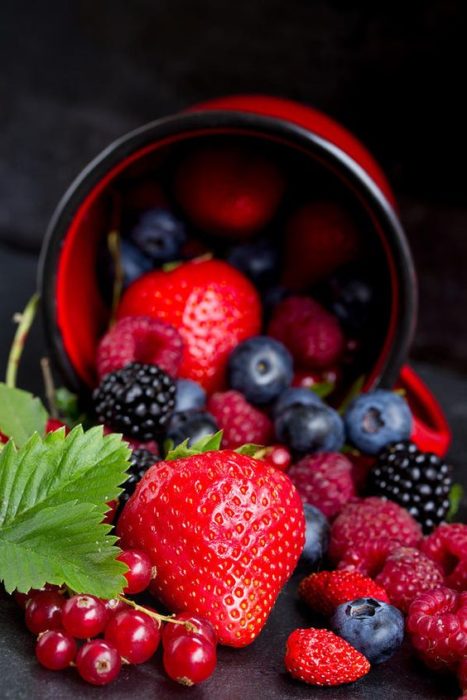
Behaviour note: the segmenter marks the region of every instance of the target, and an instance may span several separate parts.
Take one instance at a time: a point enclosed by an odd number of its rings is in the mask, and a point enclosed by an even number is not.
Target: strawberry
[[[184,347],[179,376],[197,381],[209,392],[222,387],[227,359],[232,349],[241,341],[260,332],[261,310],[258,296],[252,284],[238,271],[223,261],[199,259],[178,266],[170,271],[154,270],[135,281],[127,290],[118,309],[118,318],[143,315],[167,322],[179,330],[184,342]]]
[[[357,257],[360,246],[360,234],[349,214],[344,208],[334,202],[321,201],[305,205],[293,215],[288,224],[286,232],[287,243],[283,282],[286,287],[294,292],[302,291],[325,279],[340,266],[350,262]]]
[[[383,602],[389,603],[388,597],[383,587],[375,583],[372,579],[355,571],[338,570],[334,571],[325,571],[311,574],[303,579],[299,586],[299,595],[308,605],[311,609],[326,616],[330,616],[338,605],[362,597],[371,597]]]
[[[332,632],[322,629],[308,628],[310,629],[297,629],[292,632],[287,640],[286,653],[284,661],[287,671],[294,677],[312,685],[321,686],[335,686],[356,681],[367,674],[370,669],[370,664],[366,657],[353,647],[346,641]]]
[[[215,627],[220,643],[240,648],[252,642],[262,629],[281,589],[293,571],[304,545],[304,515],[300,497],[291,482],[285,474],[263,462],[230,450],[211,451],[157,463],[146,472],[124,509],[117,525],[122,547],[142,549],[148,553],[157,572],[151,591],[170,609],[176,612],[189,611],[207,618]],[[175,450],[174,456],[184,452],[180,447]]]

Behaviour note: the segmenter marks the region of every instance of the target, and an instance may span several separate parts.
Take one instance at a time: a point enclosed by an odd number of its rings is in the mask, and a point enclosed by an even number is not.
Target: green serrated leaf
[[[77,427],[67,437],[64,430],[55,431],[44,438],[35,433],[24,446],[18,450],[11,440],[0,453],[0,577],[8,592],[17,589],[23,592],[50,583],[65,584],[74,590],[106,598],[116,597],[122,591],[125,581],[122,575],[126,568],[115,559],[120,550],[115,546],[116,538],[108,535],[111,526],[102,524],[103,515],[108,510],[107,502],[116,499],[121,491],[120,485],[125,481],[130,451],[118,435],[103,435],[101,426],[83,433],[82,427]]]
[[[205,452],[219,450],[222,442],[223,431],[218,431],[217,433],[205,436],[198,441],[193,445],[189,447],[189,439],[187,439],[177,446],[167,450],[166,460],[172,460],[184,458],[200,454]]]
[[[456,483],[451,486],[449,495],[450,507],[447,516],[447,521],[449,522],[453,520],[458,511],[464,494],[464,490],[461,484]]]
[[[0,383],[0,431],[8,437],[13,439],[17,447],[23,446],[34,432],[44,435],[48,414],[41,401],[30,393],[16,388],[8,387],[5,383]]]
[[[349,390],[338,409],[339,415],[344,415],[351,402],[361,393],[365,382],[365,376],[361,375],[354,381]]]
[[[334,391],[335,387],[335,383],[331,382],[321,382],[311,386],[310,389],[312,391],[318,396],[323,399],[330,395]]]
[[[259,459],[265,455],[266,449],[264,446],[256,444],[251,443],[247,443],[235,449],[234,451],[242,455],[249,456]]]

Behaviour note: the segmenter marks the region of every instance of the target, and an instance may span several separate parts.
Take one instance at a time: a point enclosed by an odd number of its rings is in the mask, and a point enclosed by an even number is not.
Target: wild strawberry
[[[138,279],[126,291],[118,310],[118,318],[144,315],[167,322],[179,330],[184,342],[184,350],[179,376],[197,381],[209,392],[222,386],[228,357],[233,348],[241,341],[260,332],[261,310],[258,296],[252,284],[238,271],[223,261],[215,260],[196,260],[181,265],[170,271],[155,270]]]
[[[375,583],[372,579],[357,572],[349,571],[322,571],[318,573],[313,573],[303,579],[299,586],[299,595],[311,609],[325,616],[329,616],[333,613],[337,606],[354,599],[365,597],[371,597],[384,602],[390,601],[383,587]]]
[[[260,461],[226,449],[158,463],[148,470],[125,507],[117,525],[122,547],[143,549],[150,557],[158,573],[150,588],[168,608],[176,612],[187,610],[207,618],[214,626],[220,643],[240,647],[251,643],[262,629],[280,591],[294,569],[304,544],[304,515],[299,495],[286,475]]]

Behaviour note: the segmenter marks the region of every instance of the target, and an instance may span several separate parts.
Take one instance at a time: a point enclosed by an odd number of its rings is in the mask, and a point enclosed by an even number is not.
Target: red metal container
[[[416,314],[416,283],[412,258],[396,209],[395,199],[384,173],[361,143],[344,128],[322,113],[291,101],[265,96],[236,96],[213,100],[171,117],[151,123],[114,142],[89,165],[74,182],[60,203],[49,227],[41,257],[40,274],[44,319],[51,354],[69,387],[80,390],[93,384],[96,344],[106,325],[109,311],[100,298],[95,269],[99,237],[105,233],[106,197],[112,184],[129,172],[144,172],[161,157],[165,158],[182,143],[193,143],[206,137],[233,135],[251,139],[265,147],[280,147],[310,160],[346,188],[348,194],[366,213],[383,252],[390,291],[387,325],[378,345],[372,366],[367,369],[365,389],[397,386],[404,389],[415,416],[414,438],[422,448],[444,455],[450,442],[449,428],[438,404],[424,384],[410,368],[404,364],[414,329]]]

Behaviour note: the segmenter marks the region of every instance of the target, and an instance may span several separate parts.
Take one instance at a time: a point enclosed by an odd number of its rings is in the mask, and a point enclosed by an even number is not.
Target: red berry
[[[66,668],[74,661],[77,651],[77,646],[75,640],[69,635],[63,632],[56,630],[50,630],[39,635],[35,650],[36,656],[41,665],[50,670],[61,670]]]
[[[104,375],[119,369],[132,362],[138,362],[157,365],[171,376],[176,376],[182,359],[183,341],[179,332],[171,325],[161,320],[143,316],[133,316],[120,319],[100,341],[97,352],[97,369],[100,380]]]
[[[273,426],[266,414],[250,404],[240,392],[233,390],[225,392],[214,393],[210,398],[207,406],[208,410],[214,417],[219,427],[223,432],[223,447],[233,449],[247,443],[262,445],[268,444],[272,438]]]
[[[104,517],[102,522],[106,524],[112,524],[114,520],[119,504],[119,500],[113,500],[106,503],[109,509],[106,513]]]
[[[312,573],[301,581],[299,587],[299,595],[312,610],[327,616],[331,616],[338,605],[358,598],[371,597],[377,600],[388,603],[389,599],[385,590],[371,579],[357,572],[347,571],[324,571],[317,573]]]
[[[118,598],[112,598],[114,599],[103,600],[107,613],[107,618],[108,620],[114,615],[124,610],[129,609],[126,603]]]
[[[86,594],[81,594],[73,596],[66,601],[63,607],[62,614],[62,620],[63,626],[68,633],[79,639],[84,639],[94,637],[101,633],[104,629],[108,618],[108,613],[104,603],[99,599],[94,596]]]
[[[187,621],[196,628],[191,632],[183,625],[168,623],[164,626],[162,634],[162,642],[165,647],[179,636],[201,636],[215,646],[217,643],[217,637],[214,628],[208,620],[198,615],[193,615],[188,612],[183,612],[176,615],[173,619]]]
[[[62,428],[65,428],[65,433],[68,434],[70,430],[66,424],[62,421],[58,419],[52,418],[48,418],[45,431],[46,433],[53,432]]]
[[[118,676],[121,668],[121,660],[117,651],[112,645],[105,641],[100,639],[96,639],[88,642],[83,645],[78,652],[76,660],[76,667],[81,677],[88,683],[99,686],[108,684]]]
[[[339,563],[338,568],[341,569],[357,571],[365,575],[375,578],[382,570],[388,556],[392,551],[400,546],[400,543],[384,538],[376,538],[360,542],[347,550],[343,557]]]
[[[417,596],[410,606],[407,619],[407,629],[417,654],[427,666],[436,670],[455,670],[460,660],[467,656],[467,593],[458,593],[446,587],[439,587],[434,590],[427,591]]]
[[[291,463],[292,457],[288,448],[283,445],[274,445],[266,449],[266,453],[262,459],[275,468],[285,472],[288,470]]]
[[[354,484],[351,476],[352,466],[348,459],[340,453],[322,453],[305,457],[290,468],[288,474],[301,496],[304,502],[319,508],[323,514],[330,518],[338,514],[342,508],[355,494]]]
[[[64,602],[64,597],[55,591],[44,590],[36,593],[26,602],[25,613],[25,622],[27,627],[33,634],[37,635],[48,630],[59,629],[62,627],[62,620],[61,615]]]
[[[113,645],[123,659],[130,663],[135,664],[143,663],[152,657],[159,645],[161,635],[157,621],[149,616],[137,610],[127,609],[113,616],[106,627],[105,636],[106,641]]]
[[[288,637],[284,662],[287,670],[293,677],[315,686],[336,686],[346,683],[354,682],[368,673],[370,669],[370,664],[366,658],[346,641],[332,632],[324,629],[307,628],[309,629],[296,629]]]
[[[190,686],[206,680],[214,672],[217,660],[216,647],[204,637],[197,635],[179,635],[168,644],[164,644],[163,662],[165,670],[172,679],[183,685]]]
[[[343,352],[344,346],[344,338],[337,319],[310,297],[287,297],[276,306],[272,319],[269,325],[269,335],[280,341],[289,349],[294,359],[301,367],[311,369],[323,369],[336,363]]]
[[[126,564],[129,570],[125,574],[127,585],[124,589],[124,593],[132,595],[139,593],[147,589],[153,577],[153,569],[151,561],[148,555],[143,551],[133,549],[129,549],[124,551],[118,556],[118,560]]]
[[[443,576],[438,566],[419,551],[413,548],[401,546],[391,551],[388,556],[381,572],[376,576],[376,581],[386,588],[391,604],[407,613],[410,603],[421,593],[437,587],[443,584]]]
[[[460,523],[455,523],[451,524],[443,524],[436,528],[422,543],[420,548],[423,553],[439,565],[445,577],[445,582],[448,587],[461,591],[467,590],[467,525]]]

